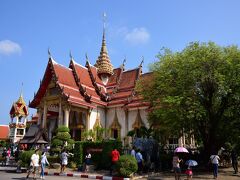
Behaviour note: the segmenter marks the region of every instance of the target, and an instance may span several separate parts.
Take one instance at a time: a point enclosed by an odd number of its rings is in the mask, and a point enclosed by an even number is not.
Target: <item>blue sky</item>
[[[137,67],[141,61],[141,57],[144,56],[144,72],[148,71],[148,65],[156,60],[156,56],[162,47],[166,47],[176,51],[182,50],[189,42],[196,41],[206,42],[213,41],[220,45],[239,45],[240,39],[240,13],[239,9],[240,5],[240,1],[236,0],[167,0],[123,0],[119,1],[107,0],[24,0],[20,1],[16,0],[0,0],[0,65],[1,69],[0,74],[1,89],[0,98],[0,124],[7,124],[10,122],[9,111],[12,103],[18,99],[23,84],[23,93],[26,103],[33,98],[33,94],[38,90],[40,78],[42,80],[48,59],[47,51],[49,47],[53,57],[58,63],[68,66],[69,62],[69,54],[70,49],[75,60],[81,64],[85,64],[85,53],[87,53],[92,64],[94,64],[99,53],[101,43],[103,22],[101,17],[104,11],[107,15],[107,26],[106,35],[107,45],[111,61],[114,67],[118,67],[126,56],[127,61],[126,66],[128,69]],[[30,109],[30,117],[34,110]]]

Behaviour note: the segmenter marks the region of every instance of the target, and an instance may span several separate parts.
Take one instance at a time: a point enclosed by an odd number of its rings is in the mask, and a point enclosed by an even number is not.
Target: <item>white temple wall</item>
[[[149,125],[149,121],[148,123],[147,117],[148,113],[147,113],[146,109],[139,109],[141,117],[146,128],[147,128],[151,127]]]
[[[111,109],[107,109],[107,117],[106,126],[108,129],[111,125],[114,119],[115,112],[115,108],[109,108]]]
[[[105,123],[106,119],[105,110],[106,109],[98,107],[98,113],[102,127],[103,128],[105,128],[105,125],[106,121]]]
[[[97,115],[97,109],[95,108],[93,109],[92,110],[90,116],[89,129],[93,129],[93,127],[95,123]]]
[[[133,109],[135,110],[129,110],[128,113],[128,123],[129,131],[133,130],[133,127],[132,127],[136,119],[138,111],[138,109]],[[149,128],[149,124],[147,118],[147,116],[148,112],[147,114],[146,109],[139,109],[140,115],[143,122],[145,126],[145,127]]]
[[[115,107],[117,108],[113,108],[107,109],[107,128],[110,128],[111,124],[112,125],[115,115],[115,109],[117,113],[117,115],[118,121],[121,126],[121,139],[125,137],[127,133],[126,130],[125,126],[126,120],[126,115],[124,109],[120,107]]]

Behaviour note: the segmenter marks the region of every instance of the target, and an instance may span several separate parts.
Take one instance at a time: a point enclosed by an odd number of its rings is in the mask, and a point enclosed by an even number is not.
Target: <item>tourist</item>
[[[132,155],[135,159],[136,153],[135,148],[136,150],[135,146],[133,146],[131,152],[131,157]]]
[[[136,154],[136,158],[138,166],[138,173],[141,174],[143,169],[143,157],[140,151],[140,149],[138,149]]]
[[[111,153],[111,162],[110,175],[112,175],[112,173],[115,169],[117,167],[115,167],[117,162],[118,162],[120,155],[119,151],[116,149],[114,149]]]
[[[234,174],[237,174],[238,172],[238,156],[235,150],[233,149],[231,153],[232,166],[234,170]]]
[[[38,149],[36,149],[34,153],[31,157],[31,161],[29,170],[28,171],[27,177],[25,178],[28,178],[32,171],[33,175],[33,179],[36,179],[36,171],[38,170],[39,166],[39,160]]]
[[[9,147],[7,151],[6,161],[6,165],[9,165],[11,154],[11,149]]]
[[[193,175],[192,169],[191,166],[188,166],[188,167],[185,173],[186,173],[187,177],[187,180],[191,180]]]
[[[218,155],[214,154],[210,156],[210,162],[212,163],[213,167],[213,173],[214,179],[217,179],[218,173],[218,167],[220,159]]]
[[[61,164],[61,169],[60,173],[64,173],[66,167],[68,163],[68,159],[69,155],[66,151],[65,149],[64,149],[61,154],[60,156]]]
[[[3,161],[3,165],[6,166],[7,160],[7,151],[5,147],[2,153]]]
[[[41,161],[41,170],[40,179],[45,179],[44,175],[44,171],[46,164],[49,165],[49,163],[47,159],[46,154],[45,152],[42,152]]]
[[[90,151],[87,151],[87,153],[85,157],[85,172],[88,172],[89,170],[89,166],[91,163],[91,156]]]
[[[180,180],[180,175],[181,173],[180,162],[183,160],[179,159],[179,158],[177,154],[178,153],[174,153],[174,154],[172,162],[174,172],[175,176],[175,180]]]

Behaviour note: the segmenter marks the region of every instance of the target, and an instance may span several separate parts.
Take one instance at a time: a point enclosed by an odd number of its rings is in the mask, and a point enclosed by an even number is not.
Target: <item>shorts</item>
[[[188,169],[185,171],[186,176],[187,175],[192,176],[193,175],[192,170]]]
[[[35,174],[38,169],[38,166],[30,166],[28,170],[28,172]]]
[[[177,167],[175,167],[173,168],[175,173],[181,173],[181,168]]]
[[[62,165],[67,165],[68,163],[68,161],[67,160],[63,160],[62,163]]]

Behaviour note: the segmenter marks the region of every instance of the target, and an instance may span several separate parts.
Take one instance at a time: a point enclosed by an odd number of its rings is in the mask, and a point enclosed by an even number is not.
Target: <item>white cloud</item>
[[[142,28],[135,28],[132,30],[127,32],[125,35],[124,39],[128,42],[135,45],[140,44],[144,44],[148,42],[150,38],[150,34],[149,33],[146,29],[141,27]]]
[[[0,54],[7,55],[17,54],[21,54],[22,49],[21,48],[19,44],[15,42],[8,40],[3,40],[1,41],[0,42]]]

